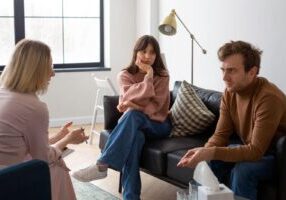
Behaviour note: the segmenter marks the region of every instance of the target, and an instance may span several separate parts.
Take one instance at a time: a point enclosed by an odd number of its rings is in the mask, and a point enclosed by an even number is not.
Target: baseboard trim
[[[80,117],[75,117],[57,118],[51,118],[49,121],[50,127],[59,127],[68,122],[72,121],[74,125],[87,124],[91,124],[92,120],[92,116],[78,116]],[[98,115],[97,118],[97,123],[103,123],[104,119],[104,116],[102,115]]]

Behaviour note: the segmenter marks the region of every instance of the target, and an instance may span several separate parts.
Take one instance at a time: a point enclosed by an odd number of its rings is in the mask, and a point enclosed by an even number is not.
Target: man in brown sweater
[[[220,115],[215,132],[205,145],[204,147],[189,150],[182,158],[178,164],[181,167],[195,167],[199,161],[210,161],[210,166],[221,183],[227,177],[229,177],[230,185],[235,194],[244,197],[255,200],[257,195],[257,185],[259,181],[272,179],[273,173],[273,169],[275,164],[273,154],[271,154],[271,145],[276,138],[279,137],[278,132],[286,132],[286,99],[285,94],[274,85],[264,78],[258,77],[260,66],[260,58],[262,51],[243,41],[232,41],[223,45],[218,51],[218,56],[222,64],[221,68],[226,88],[221,100]],[[239,144],[229,144],[229,138],[233,133],[237,134],[241,141]]]

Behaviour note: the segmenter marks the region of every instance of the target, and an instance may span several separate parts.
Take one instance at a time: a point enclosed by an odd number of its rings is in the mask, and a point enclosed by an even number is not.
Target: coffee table
[[[180,189],[178,192],[180,193],[180,197],[179,198],[177,193],[177,200],[186,200],[184,199],[191,200],[198,200],[197,197],[189,197],[189,192],[188,194],[189,190],[187,189]],[[234,200],[249,200],[249,199],[242,197],[234,195]]]

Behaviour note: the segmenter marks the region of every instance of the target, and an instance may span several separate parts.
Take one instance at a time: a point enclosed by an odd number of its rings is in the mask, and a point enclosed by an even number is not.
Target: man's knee
[[[240,181],[250,180],[254,175],[255,174],[253,170],[255,170],[255,168],[253,166],[254,163],[248,162],[237,162],[232,170],[231,175],[236,181],[242,180]]]

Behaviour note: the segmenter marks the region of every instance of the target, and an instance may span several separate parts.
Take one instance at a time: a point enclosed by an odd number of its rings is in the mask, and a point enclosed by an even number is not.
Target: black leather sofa
[[[0,199],[3,200],[51,200],[51,187],[49,166],[46,162],[39,160],[32,160],[0,169]]]
[[[183,188],[187,187],[189,180],[192,178],[193,170],[188,168],[178,168],[176,166],[181,157],[185,154],[188,149],[196,147],[203,146],[208,139],[214,132],[216,121],[205,133],[186,137],[168,138],[157,140],[147,140],[142,153],[141,164],[141,170],[151,175],[175,185]],[[286,137],[285,135],[278,140],[275,149],[276,160],[277,162],[276,175],[274,180],[270,182],[263,182],[259,184],[258,195],[258,200],[286,200]],[[100,140],[99,145],[100,149],[103,149],[111,130],[116,126],[118,118],[122,115],[117,111],[116,107],[118,103],[118,96],[104,96],[104,117],[105,121],[104,126],[105,130],[100,133]],[[220,99],[222,94],[219,92],[205,89],[194,86],[195,91],[205,104],[218,118],[219,114]],[[181,82],[177,81],[171,94],[171,106],[175,99]],[[239,140],[234,135],[232,140]]]

